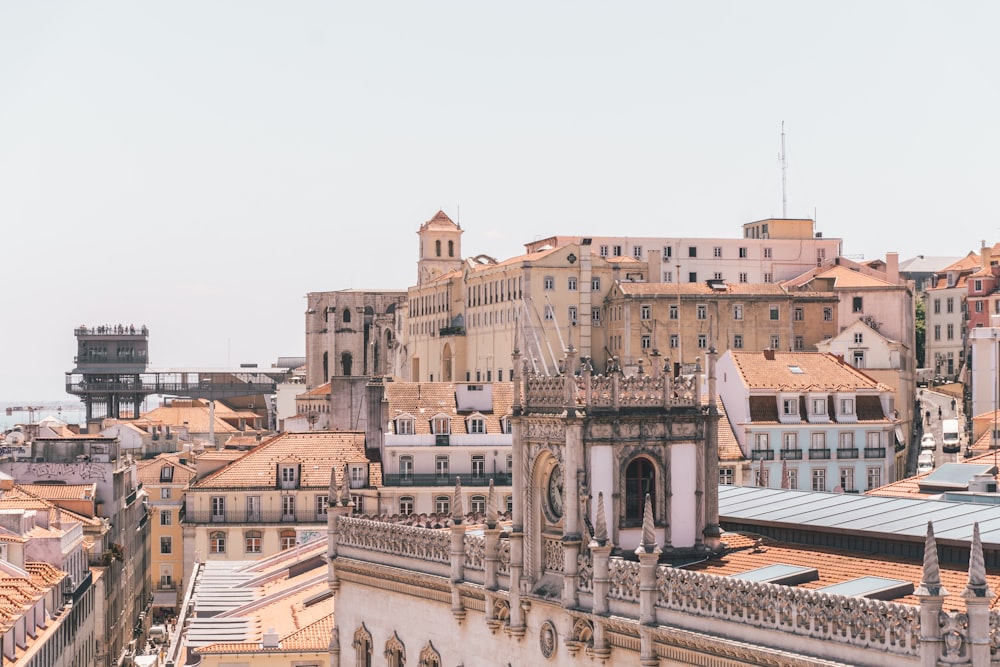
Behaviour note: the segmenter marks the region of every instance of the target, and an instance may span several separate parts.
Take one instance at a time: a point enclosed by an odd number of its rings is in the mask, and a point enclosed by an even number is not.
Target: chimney
[[[774,349],[770,348],[764,348],[763,352],[765,360],[770,361],[775,361],[775,353]]]
[[[899,283],[899,269],[898,252],[888,252],[886,255],[886,278],[888,282],[894,285]]]
[[[262,641],[262,648],[267,649],[269,648],[274,649],[279,648],[280,643],[278,634],[275,631],[273,627],[271,627],[263,634]]]

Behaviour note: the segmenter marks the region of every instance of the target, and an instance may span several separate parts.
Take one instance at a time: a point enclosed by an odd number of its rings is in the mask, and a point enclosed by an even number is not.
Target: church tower
[[[428,282],[443,274],[460,269],[462,264],[461,245],[461,237],[463,230],[440,209],[436,215],[421,226],[418,232],[420,243],[420,257],[418,263],[418,286]]]

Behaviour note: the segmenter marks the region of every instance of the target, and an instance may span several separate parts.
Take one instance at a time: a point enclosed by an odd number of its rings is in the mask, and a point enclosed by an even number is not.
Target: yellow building
[[[182,524],[185,491],[196,476],[196,470],[188,464],[183,454],[174,453],[160,455],[153,459],[141,461],[136,465],[139,480],[147,491],[151,526],[151,545],[150,574],[154,592],[153,607],[154,616],[172,615],[176,614],[179,596],[183,592],[184,572],[184,550]]]
[[[719,350],[732,349],[761,350],[766,349],[815,351],[817,343],[836,334],[838,299],[834,293],[812,292],[789,292],[776,284],[733,284],[720,281],[709,281],[704,283],[615,283],[604,305],[609,353],[618,358],[623,368],[635,370],[641,361],[646,370],[668,358],[674,363],[692,363],[713,347]],[[595,364],[597,371],[604,368]]]

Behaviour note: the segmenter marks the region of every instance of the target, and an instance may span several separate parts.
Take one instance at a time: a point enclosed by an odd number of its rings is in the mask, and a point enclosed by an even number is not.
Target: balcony
[[[452,326],[448,327],[444,327],[439,329],[439,337],[452,336],[462,336],[466,335],[465,327],[461,326]]]
[[[857,459],[859,456],[859,448],[837,448],[837,459]]]
[[[809,449],[809,460],[829,460],[831,457],[831,449]]]
[[[798,449],[783,449],[779,451],[780,456],[780,460],[802,460],[802,450]]]
[[[885,458],[886,454],[886,448],[882,447],[865,447],[864,454],[866,459],[872,459]]]
[[[185,524],[212,524],[229,523],[238,525],[247,524],[314,523],[326,523],[326,514],[317,513],[315,508],[311,507],[293,513],[285,512],[280,509],[267,511],[247,512],[231,512],[227,522],[227,515],[213,514],[209,511],[187,511],[185,518]]]
[[[512,483],[510,476],[505,473],[498,473],[474,476],[470,473],[459,475],[439,475],[433,474],[383,474],[384,486],[410,486],[414,487],[429,486],[447,486],[454,487],[457,479],[461,478],[462,487],[488,486],[491,480],[498,486],[508,486]]]
[[[448,446],[450,443],[450,434],[435,434],[435,446]]]
[[[751,459],[755,461],[760,460],[765,460],[769,461],[774,459],[774,451],[769,449],[765,450],[751,450]]]

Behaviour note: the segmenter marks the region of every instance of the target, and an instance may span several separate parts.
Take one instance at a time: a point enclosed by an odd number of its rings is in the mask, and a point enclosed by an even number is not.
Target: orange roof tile
[[[395,419],[403,415],[411,415],[414,419],[414,434],[431,434],[431,420],[437,415],[444,414],[450,418],[451,434],[468,433],[466,418],[475,411],[458,411],[456,399],[456,385],[452,383],[438,382],[426,383],[404,382],[385,383],[385,393],[390,418]],[[486,433],[500,433],[500,419],[511,414],[513,401],[513,384],[509,382],[490,382],[492,389],[492,411],[482,411]]]
[[[743,352],[730,350],[725,353],[730,355],[746,386],[750,389],[763,389],[795,391],[856,391],[860,390],[885,391],[889,389],[834,355],[815,352],[773,352],[773,358],[768,359],[765,352]],[[791,367],[801,369],[801,373],[792,372]]]

